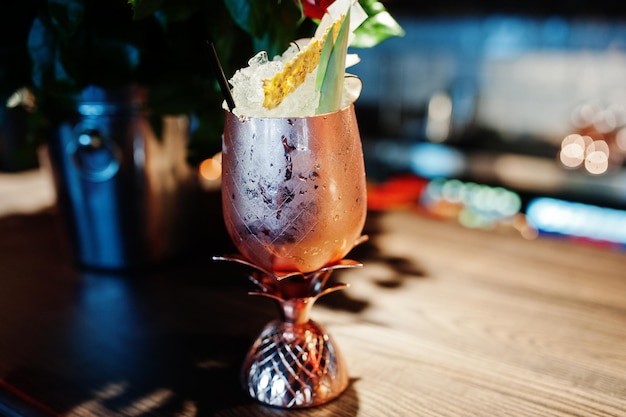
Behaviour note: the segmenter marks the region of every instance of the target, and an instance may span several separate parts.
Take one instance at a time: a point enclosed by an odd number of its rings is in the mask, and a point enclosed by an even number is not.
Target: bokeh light
[[[428,139],[433,142],[443,142],[449,137],[450,125],[452,117],[452,101],[448,94],[439,93],[432,96],[428,104],[428,110],[425,133]]]
[[[626,154],[626,127],[623,127],[617,131],[615,138],[615,142],[618,150],[621,152]]]
[[[626,211],[551,198],[541,197],[529,202],[526,214],[530,224],[538,230],[547,233],[553,233],[581,238],[614,243],[622,245],[626,244]]]
[[[563,167],[573,169],[582,169],[593,175],[605,174],[610,170],[620,168],[626,156],[626,95],[622,92],[617,92],[604,103],[597,100],[590,100],[576,107],[571,114],[571,123],[574,128],[574,132],[563,139],[558,157]],[[581,160],[580,138],[585,139],[584,156]]]
[[[586,102],[580,105],[575,108],[571,115],[571,122],[574,127],[578,129],[582,129],[587,127],[593,124],[597,118],[597,116],[602,110],[602,106],[598,103],[594,101],[589,101],[591,102]]]
[[[593,142],[586,148],[585,169],[590,173],[596,175],[602,174],[607,171],[609,164],[609,148],[607,143],[601,139]]]
[[[593,151],[586,157],[585,162],[585,167],[588,172],[595,175],[599,175],[605,173],[608,168],[608,158],[606,154],[600,151]]]
[[[561,143],[561,149],[559,153],[559,159],[562,165],[568,168],[577,168],[581,166],[589,173],[595,175],[603,174],[608,171],[611,161],[610,157],[611,155],[609,143],[602,139],[595,140],[589,136],[573,133],[565,137]]]
[[[464,226],[472,228],[492,228],[503,222],[511,222],[520,211],[522,204],[520,196],[516,193],[506,188],[471,182],[464,182],[457,179],[436,179],[429,182],[423,195],[421,203],[431,212],[441,217],[448,218],[454,218]]]
[[[202,179],[208,181],[216,181],[220,179],[222,170],[221,157],[221,152],[210,158],[203,160],[198,167],[199,173]]]
[[[580,166],[584,162],[586,145],[585,140],[581,134],[570,134],[562,141],[560,154],[559,154],[561,163],[566,167],[573,168]]]

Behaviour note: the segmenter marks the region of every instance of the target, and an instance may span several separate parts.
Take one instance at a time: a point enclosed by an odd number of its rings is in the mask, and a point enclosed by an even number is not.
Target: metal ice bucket
[[[144,109],[144,92],[138,88],[109,91],[91,86],[82,92],[70,117],[55,126],[49,139],[48,151],[56,187],[58,205],[66,226],[74,258],[80,267],[110,270],[133,270],[173,259],[184,251],[187,239],[189,212],[195,184],[194,175],[186,161],[186,152],[189,135],[189,124],[187,116],[158,118],[155,129]]]

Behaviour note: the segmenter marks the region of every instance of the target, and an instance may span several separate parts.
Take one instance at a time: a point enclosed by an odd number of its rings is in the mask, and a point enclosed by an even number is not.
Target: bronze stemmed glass
[[[339,396],[348,387],[348,372],[338,347],[322,326],[309,318],[311,307],[320,296],[344,287],[344,284],[326,285],[333,269],[362,266],[358,262],[344,258],[355,246],[366,238],[361,235],[366,217],[366,177],[360,136],[353,104],[338,111],[309,117],[283,117],[267,118],[241,117],[227,111],[223,139],[222,204],[226,228],[239,253],[214,258],[242,263],[254,268],[250,278],[258,287],[256,294],[274,298],[280,307],[281,317],[267,324],[251,348],[243,366],[243,385],[252,397],[264,403],[285,408],[300,408],[322,404]]]

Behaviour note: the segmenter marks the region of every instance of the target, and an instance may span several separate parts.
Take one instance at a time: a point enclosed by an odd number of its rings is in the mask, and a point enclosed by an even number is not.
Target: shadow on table
[[[132,277],[112,273],[77,271],[65,268],[59,275],[48,276],[19,273],[0,281],[1,298],[13,300],[0,306],[0,333],[9,343],[0,343],[0,416],[3,403],[11,410],[29,410],[15,415],[31,417],[96,415],[105,416],[173,416],[177,415],[212,416],[240,409],[250,409],[253,416],[263,406],[252,401],[243,390],[240,381],[240,369],[248,349],[264,325],[277,315],[275,304],[251,297],[246,292],[252,288],[243,269],[233,265],[211,263],[201,260],[180,274],[180,269],[166,269],[146,275]],[[342,398],[342,409],[354,409],[358,403],[354,391],[352,396]],[[328,415],[353,415],[332,413]]]
[[[240,385],[240,368],[249,347],[264,325],[277,315],[276,306],[270,302],[252,298],[246,293],[253,289],[245,269],[236,265],[211,261],[211,257],[233,250],[216,212],[202,228],[214,223],[212,239],[201,242],[190,258],[178,264],[166,265],[136,276],[78,270],[69,265],[59,246],[54,212],[46,212],[0,219],[0,248],[4,251],[0,258],[5,269],[0,281],[0,331],[4,342],[0,339],[0,404],[14,403],[14,409],[29,407],[45,415],[159,416],[190,415],[200,416],[237,415],[237,410],[253,415],[264,406],[251,401]],[[382,232],[378,213],[371,213],[364,232],[371,238],[348,256],[365,264],[384,263],[391,273],[374,284],[392,290],[401,287],[405,280],[424,276],[424,272],[409,260],[387,255],[376,239]],[[348,416],[357,414],[359,403],[354,380],[348,391],[336,400],[316,410],[319,415]],[[357,313],[369,307],[369,300],[353,298],[349,291],[340,291],[320,300],[327,307]],[[273,414],[297,416],[299,412],[271,409]]]
[[[155,363],[152,371],[137,375],[135,367],[108,379],[96,376],[88,377],[98,369],[82,370],[81,378],[69,377],[43,367],[31,368],[19,368],[5,376],[0,386],[0,416],[3,403],[9,405],[23,417],[86,416],[90,415],[123,417],[132,416],[187,416],[254,415],[299,416],[299,410],[286,410],[265,406],[254,401],[242,390],[239,379],[239,366],[245,353],[241,347],[246,345],[246,340],[232,337],[216,346],[212,340],[193,338],[184,343],[194,346],[198,362],[187,361],[188,355],[171,352],[175,355],[165,360],[167,365]],[[345,393],[330,403],[316,408],[315,416],[356,416],[358,411],[358,396],[353,381]]]
[[[367,241],[356,247],[349,253],[347,257],[363,263],[365,269],[369,265],[382,264],[387,273],[374,281],[374,285],[380,288],[389,290],[400,289],[407,280],[426,277],[426,273],[421,266],[410,259],[387,254],[384,248],[377,239],[384,233],[381,223],[381,218],[385,213],[378,211],[369,211],[363,234],[369,237]],[[358,299],[351,296],[349,291],[338,291],[320,299],[318,303],[337,310],[345,310],[354,313],[358,313],[368,308],[371,303],[366,299]],[[348,272],[339,270],[335,272],[331,278],[332,281],[341,281],[341,276]]]

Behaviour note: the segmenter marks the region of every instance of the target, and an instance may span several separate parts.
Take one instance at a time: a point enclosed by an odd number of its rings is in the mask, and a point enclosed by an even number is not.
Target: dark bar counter
[[[317,408],[287,411],[262,405],[250,400],[240,386],[239,371],[247,350],[263,326],[278,315],[272,301],[247,295],[253,289],[244,267],[211,261],[211,256],[233,251],[222,227],[218,191],[207,192],[207,233],[185,260],[131,276],[75,269],[43,182],[13,173],[9,181],[22,186],[18,194],[31,197],[26,213],[7,209],[0,218],[0,415],[13,416],[411,416],[626,416],[626,252],[617,248],[596,246],[545,235],[529,241],[510,229],[481,230],[464,228],[454,222],[438,220],[406,207],[370,212],[365,229],[371,239],[348,256],[364,263],[364,268],[334,272],[333,279],[350,285],[347,289],[325,296],[313,307],[312,318],[323,324],[334,337],[348,362],[351,380],[348,390],[336,400]],[[1,186],[0,210],[11,194]]]

